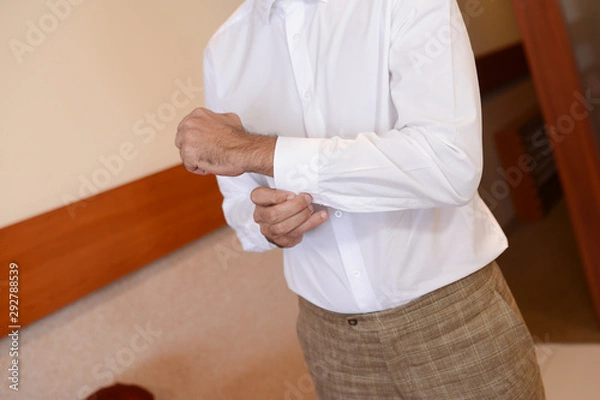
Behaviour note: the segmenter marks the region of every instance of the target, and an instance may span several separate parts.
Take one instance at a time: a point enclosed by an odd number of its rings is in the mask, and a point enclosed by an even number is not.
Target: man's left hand
[[[222,114],[215,113],[205,108],[197,108],[182,120],[178,128],[175,143],[180,150],[180,154],[183,164],[188,171],[202,175],[211,174],[227,176],[237,176],[247,172],[254,172],[273,176],[273,156],[277,138],[275,137],[251,134],[244,129],[238,115],[232,113]]]

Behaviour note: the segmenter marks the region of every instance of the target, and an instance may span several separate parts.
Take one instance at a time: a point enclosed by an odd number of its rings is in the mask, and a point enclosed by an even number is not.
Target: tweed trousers
[[[545,395],[533,342],[512,295],[496,262],[492,263],[465,278],[426,295],[408,304],[389,310],[365,314],[338,314],[320,308],[299,297],[300,310],[297,323],[298,336],[319,400],[384,400],[388,399],[473,400],[544,400]]]

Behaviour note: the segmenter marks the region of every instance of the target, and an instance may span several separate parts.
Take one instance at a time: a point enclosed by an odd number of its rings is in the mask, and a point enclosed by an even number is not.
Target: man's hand
[[[302,242],[303,234],[323,223],[328,218],[326,210],[315,213],[312,204],[312,197],[308,194],[301,194],[297,196],[290,192],[260,187],[251,192],[251,200],[255,204],[254,219],[260,226],[261,232],[269,241],[283,248],[291,248]]]
[[[180,154],[183,164],[188,171],[202,175],[211,174],[229,176],[237,176],[247,172],[254,172],[266,175],[273,176],[273,161],[275,146],[277,138],[272,136],[262,136],[249,133],[244,129],[238,116],[232,113],[224,114],[218,114],[204,108],[197,108],[184,118],[179,125],[176,137],[175,144],[180,150]]]

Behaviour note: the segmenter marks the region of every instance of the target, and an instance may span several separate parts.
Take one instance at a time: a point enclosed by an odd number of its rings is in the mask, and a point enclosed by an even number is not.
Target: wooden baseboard
[[[222,197],[218,189],[214,176],[206,177],[190,174],[183,167],[177,166],[90,198],[7,227],[0,230],[0,240],[3,244],[0,268],[0,335],[6,335],[10,324],[8,309],[9,267],[11,263],[18,265],[19,288],[18,297],[18,325],[24,327],[100,288],[156,260],[225,224],[221,209]]]

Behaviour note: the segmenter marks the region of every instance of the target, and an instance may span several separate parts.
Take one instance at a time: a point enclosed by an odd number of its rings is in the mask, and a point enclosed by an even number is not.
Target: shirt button
[[[348,322],[348,324],[352,326],[356,326],[358,323],[357,319],[349,319]]]
[[[299,33],[295,33],[293,36],[293,37],[294,40],[298,40],[300,38],[300,34]]]
[[[308,90],[304,92],[304,98],[308,100],[309,98],[310,100],[311,94],[309,90]]]
[[[335,215],[335,217],[339,219],[342,218],[343,214],[342,212],[338,210],[339,211],[336,211],[334,215]]]
[[[361,276],[361,272],[357,270],[355,272],[354,270],[354,275],[355,277],[359,277]]]

